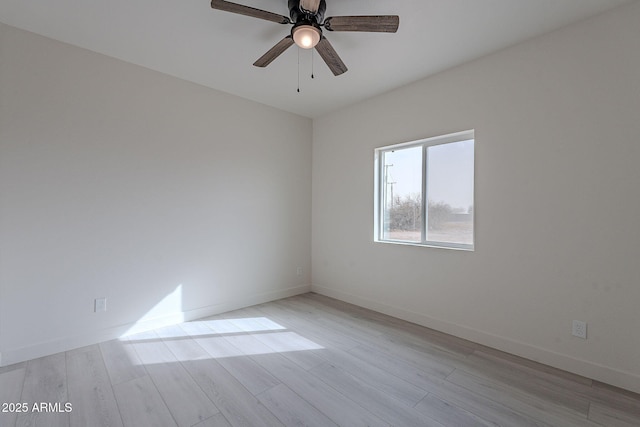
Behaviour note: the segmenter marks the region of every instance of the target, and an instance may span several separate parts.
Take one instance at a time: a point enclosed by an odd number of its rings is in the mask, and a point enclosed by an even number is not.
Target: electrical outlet
[[[302,276],[302,267],[297,267],[296,272],[297,276]]]
[[[94,302],[94,312],[102,312],[106,311],[107,307],[106,306],[106,298],[96,298]]]
[[[587,323],[582,321],[574,320],[573,319],[572,326],[572,335],[581,338],[586,339],[587,337]]]

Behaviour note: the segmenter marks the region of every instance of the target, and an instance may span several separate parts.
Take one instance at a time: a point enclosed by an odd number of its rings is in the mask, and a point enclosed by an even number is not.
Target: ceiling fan
[[[281,24],[292,24],[291,33],[279,42],[256,61],[253,65],[259,67],[266,67],[291,46],[295,44],[302,48],[307,49],[315,48],[334,75],[337,76],[346,72],[347,68],[328,40],[324,37],[322,27],[326,30],[333,31],[384,32],[395,33],[399,25],[399,17],[395,15],[347,16],[340,16],[324,18],[326,7],[326,0],[288,0],[289,17],[247,6],[223,0],[211,0],[211,8],[263,19]]]

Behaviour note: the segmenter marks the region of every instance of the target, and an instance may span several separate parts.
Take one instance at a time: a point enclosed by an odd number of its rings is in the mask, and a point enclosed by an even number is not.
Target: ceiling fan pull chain
[[[297,92],[300,93],[300,49],[298,46],[297,53],[298,56],[297,61],[297,75],[298,83]]]
[[[311,79],[314,79],[314,52],[312,48],[311,53]]]

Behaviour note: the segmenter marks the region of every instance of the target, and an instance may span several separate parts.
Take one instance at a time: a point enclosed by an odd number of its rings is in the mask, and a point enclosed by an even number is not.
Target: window
[[[375,149],[375,241],[474,250],[474,155],[475,143],[473,130]]]

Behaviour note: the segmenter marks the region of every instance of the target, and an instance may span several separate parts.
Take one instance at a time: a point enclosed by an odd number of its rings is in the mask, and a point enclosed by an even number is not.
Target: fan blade
[[[299,7],[304,10],[315,13],[317,12],[320,4],[320,0],[300,0]]]
[[[384,15],[380,16],[340,16],[327,18],[324,23],[325,28],[330,31],[350,31],[373,32],[383,32],[394,33],[397,31],[399,24],[399,16],[395,15]]]
[[[253,17],[270,21],[282,24],[287,24],[291,23],[288,17],[281,15],[247,6],[238,4],[223,0],[211,0],[211,8]]]
[[[335,76],[345,73],[348,69],[332,46],[326,38],[323,35],[320,41],[315,48],[319,54],[328,66]]]
[[[265,67],[268,65],[290,47],[290,46],[294,44],[291,34],[283,39],[279,42],[256,61],[253,65],[257,67]]]

